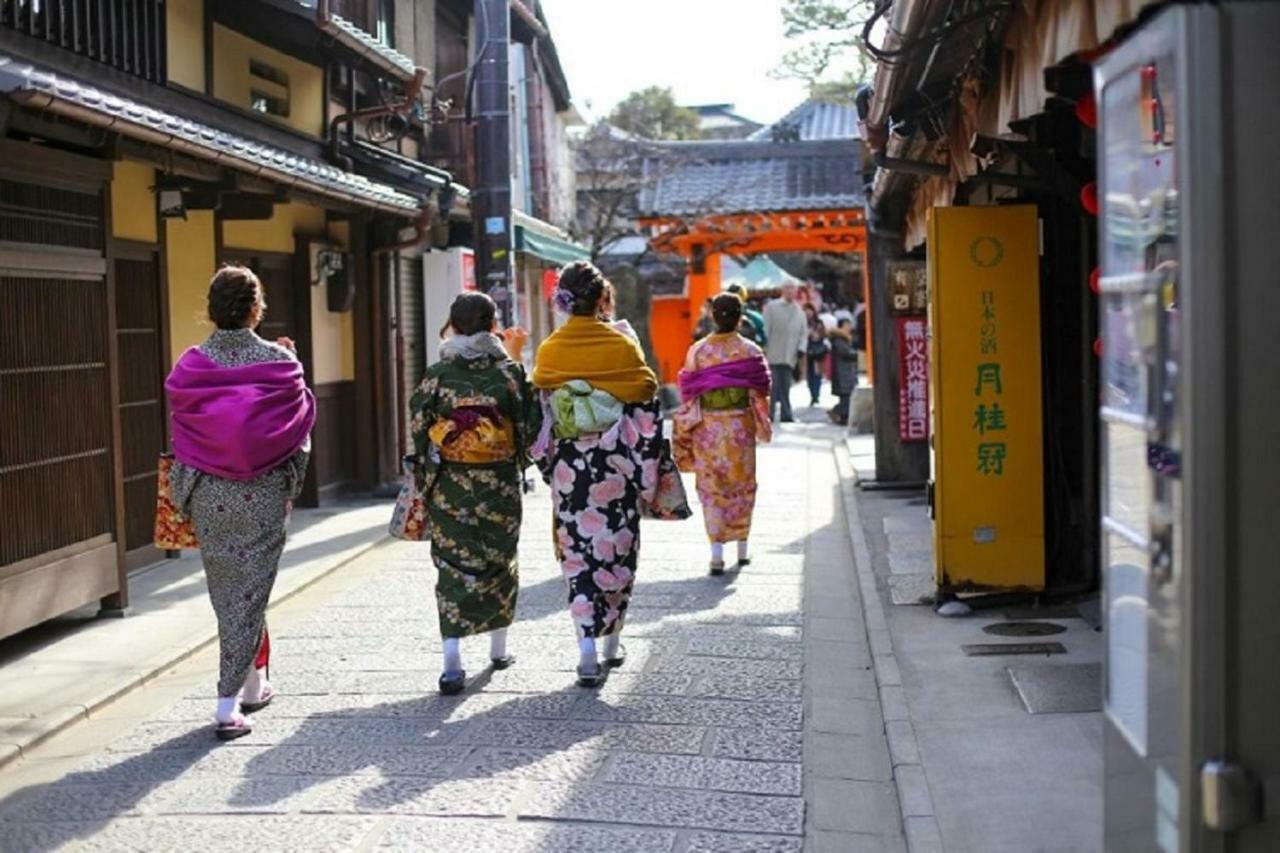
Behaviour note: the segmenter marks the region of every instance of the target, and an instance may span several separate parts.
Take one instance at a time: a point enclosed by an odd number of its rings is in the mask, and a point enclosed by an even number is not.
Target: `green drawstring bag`
[[[605,432],[621,419],[623,404],[607,392],[597,390],[584,380],[572,380],[552,393],[550,401],[555,423],[554,432],[558,439],[576,439],[582,435]]]

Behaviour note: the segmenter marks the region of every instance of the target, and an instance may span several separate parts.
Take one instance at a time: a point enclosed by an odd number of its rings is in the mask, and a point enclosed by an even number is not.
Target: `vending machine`
[[[1148,20],[1096,65],[1100,186],[1101,488],[1106,660],[1104,681],[1105,845],[1111,851],[1280,851],[1280,412],[1280,4],[1239,3],[1169,6]]]

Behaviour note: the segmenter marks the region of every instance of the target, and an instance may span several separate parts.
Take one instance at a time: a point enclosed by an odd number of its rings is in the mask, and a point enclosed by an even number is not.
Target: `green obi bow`
[[[616,398],[606,392],[597,390],[584,380],[574,380],[565,384],[552,393],[550,401],[554,419],[554,432],[558,439],[575,439],[584,434],[600,433],[608,430],[621,419],[623,404]]]

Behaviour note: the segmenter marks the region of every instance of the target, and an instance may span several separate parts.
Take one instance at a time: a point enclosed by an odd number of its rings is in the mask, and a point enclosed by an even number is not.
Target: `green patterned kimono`
[[[430,367],[411,401],[415,475],[426,502],[432,558],[438,570],[436,593],[442,637],[461,637],[507,627],[514,619],[518,590],[517,546],[522,514],[522,482],[530,448],[540,429],[540,408],[521,365],[492,353],[447,358]]]

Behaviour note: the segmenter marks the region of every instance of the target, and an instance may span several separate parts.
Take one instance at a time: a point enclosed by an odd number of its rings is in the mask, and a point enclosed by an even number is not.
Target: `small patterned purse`
[[[652,502],[642,501],[640,506],[642,518],[654,520],[676,521],[689,519],[693,514],[688,502],[687,492],[682,478],[672,455],[671,448],[664,438],[664,445],[658,471],[659,481]]]
[[[198,549],[199,545],[192,520],[181,512],[173,503],[169,478],[173,457],[168,453],[163,453],[159,457],[156,507],[153,540],[156,547],[161,550],[170,551],[189,549]]]
[[[426,520],[426,504],[422,495],[418,492],[414,472],[414,457],[406,456],[403,461],[405,474],[402,487],[397,498],[388,530],[390,536],[402,540],[419,542],[427,539]]]

